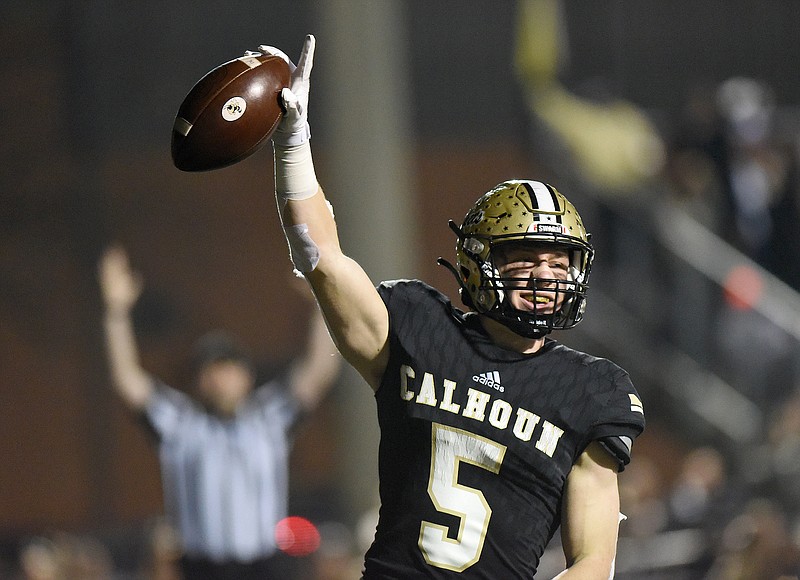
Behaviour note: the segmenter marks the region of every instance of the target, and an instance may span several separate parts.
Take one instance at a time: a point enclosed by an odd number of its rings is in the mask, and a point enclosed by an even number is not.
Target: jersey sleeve
[[[440,292],[422,281],[401,279],[383,282],[377,287],[378,292],[385,304],[389,313],[390,325],[390,332],[418,323],[420,319],[425,320],[434,315],[434,311],[450,308],[448,299]]]
[[[143,418],[148,427],[153,431],[159,441],[169,439],[185,419],[187,414],[192,412],[195,405],[189,396],[156,380],[153,395],[144,410]]]
[[[617,368],[612,374],[613,388],[610,393],[607,400],[589,434],[589,439],[596,441],[617,461],[619,470],[621,472],[630,461],[633,442],[643,431],[645,427],[645,420],[643,404],[628,375],[624,370]]]
[[[251,398],[251,403],[263,416],[279,421],[286,431],[298,423],[302,416],[301,408],[297,400],[290,393],[290,389],[283,383],[285,376],[280,379],[272,380],[256,388]]]
[[[382,282],[378,285],[377,290],[385,304],[390,315],[390,319],[394,318],[400,313],[407,309],[411,302],[409,295],[410,289],[408,281],[396,280]]]

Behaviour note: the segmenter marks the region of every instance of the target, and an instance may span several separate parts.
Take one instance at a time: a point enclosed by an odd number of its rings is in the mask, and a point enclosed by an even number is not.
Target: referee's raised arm
[[[131,315],[131,311],[141,294],[142,284],[141,277],[131,269],[126,251],[120,245],[113,245],[106,250],[100,260],[98,268],[98,277],[105,308],[103,321],[105,334],[106,349],[113,386],[125,404],[133,411],[140,412],[145,408],[152,395],[154,388],[152,379],[141,365]]]

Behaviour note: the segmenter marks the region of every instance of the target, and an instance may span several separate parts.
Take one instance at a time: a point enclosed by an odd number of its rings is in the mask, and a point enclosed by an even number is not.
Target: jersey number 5
[[[434,566],[460,572],[475,564],[480,558],[492,511],[481,491],[458,483],[460,464],[465,462],[497,474],[504,459],[506,447],[495,442],[468,432],[439,424],[433,422],[432,433],[431,468],[427,490],[437,511],[458,517],[460,521],[456,539],[449,538],[447,526],[425,521],[421,525],[418,544],[427,562]]]

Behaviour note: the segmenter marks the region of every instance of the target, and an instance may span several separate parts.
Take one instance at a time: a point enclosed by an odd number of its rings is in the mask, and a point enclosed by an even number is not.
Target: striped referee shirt
[[[250,561],[272,555],[276,549],[274,534],[275,525],[287,513],[289,433],[298,416],[298,406],[275,382],[257,388],[233,418],[222,418],[207,412],[199,403],[178,390],[159,384],[145,411],[145,418],[158,436],[164,504],[168,516],[180,533],[186,555],[219,561]]]

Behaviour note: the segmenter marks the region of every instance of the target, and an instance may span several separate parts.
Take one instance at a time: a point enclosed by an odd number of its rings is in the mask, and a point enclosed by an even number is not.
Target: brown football
[[[213,69],[197,82],[187,95],[180,106],[173,126],[171,148],[173,163],[179,169],[185,171],[203,171],[221,168],[243,160],[264,145],[279,123],[282,113],[279,97],[281,90],[289,85],[290,73],[288,64],[278,56],[253,53],[234,59]]]

